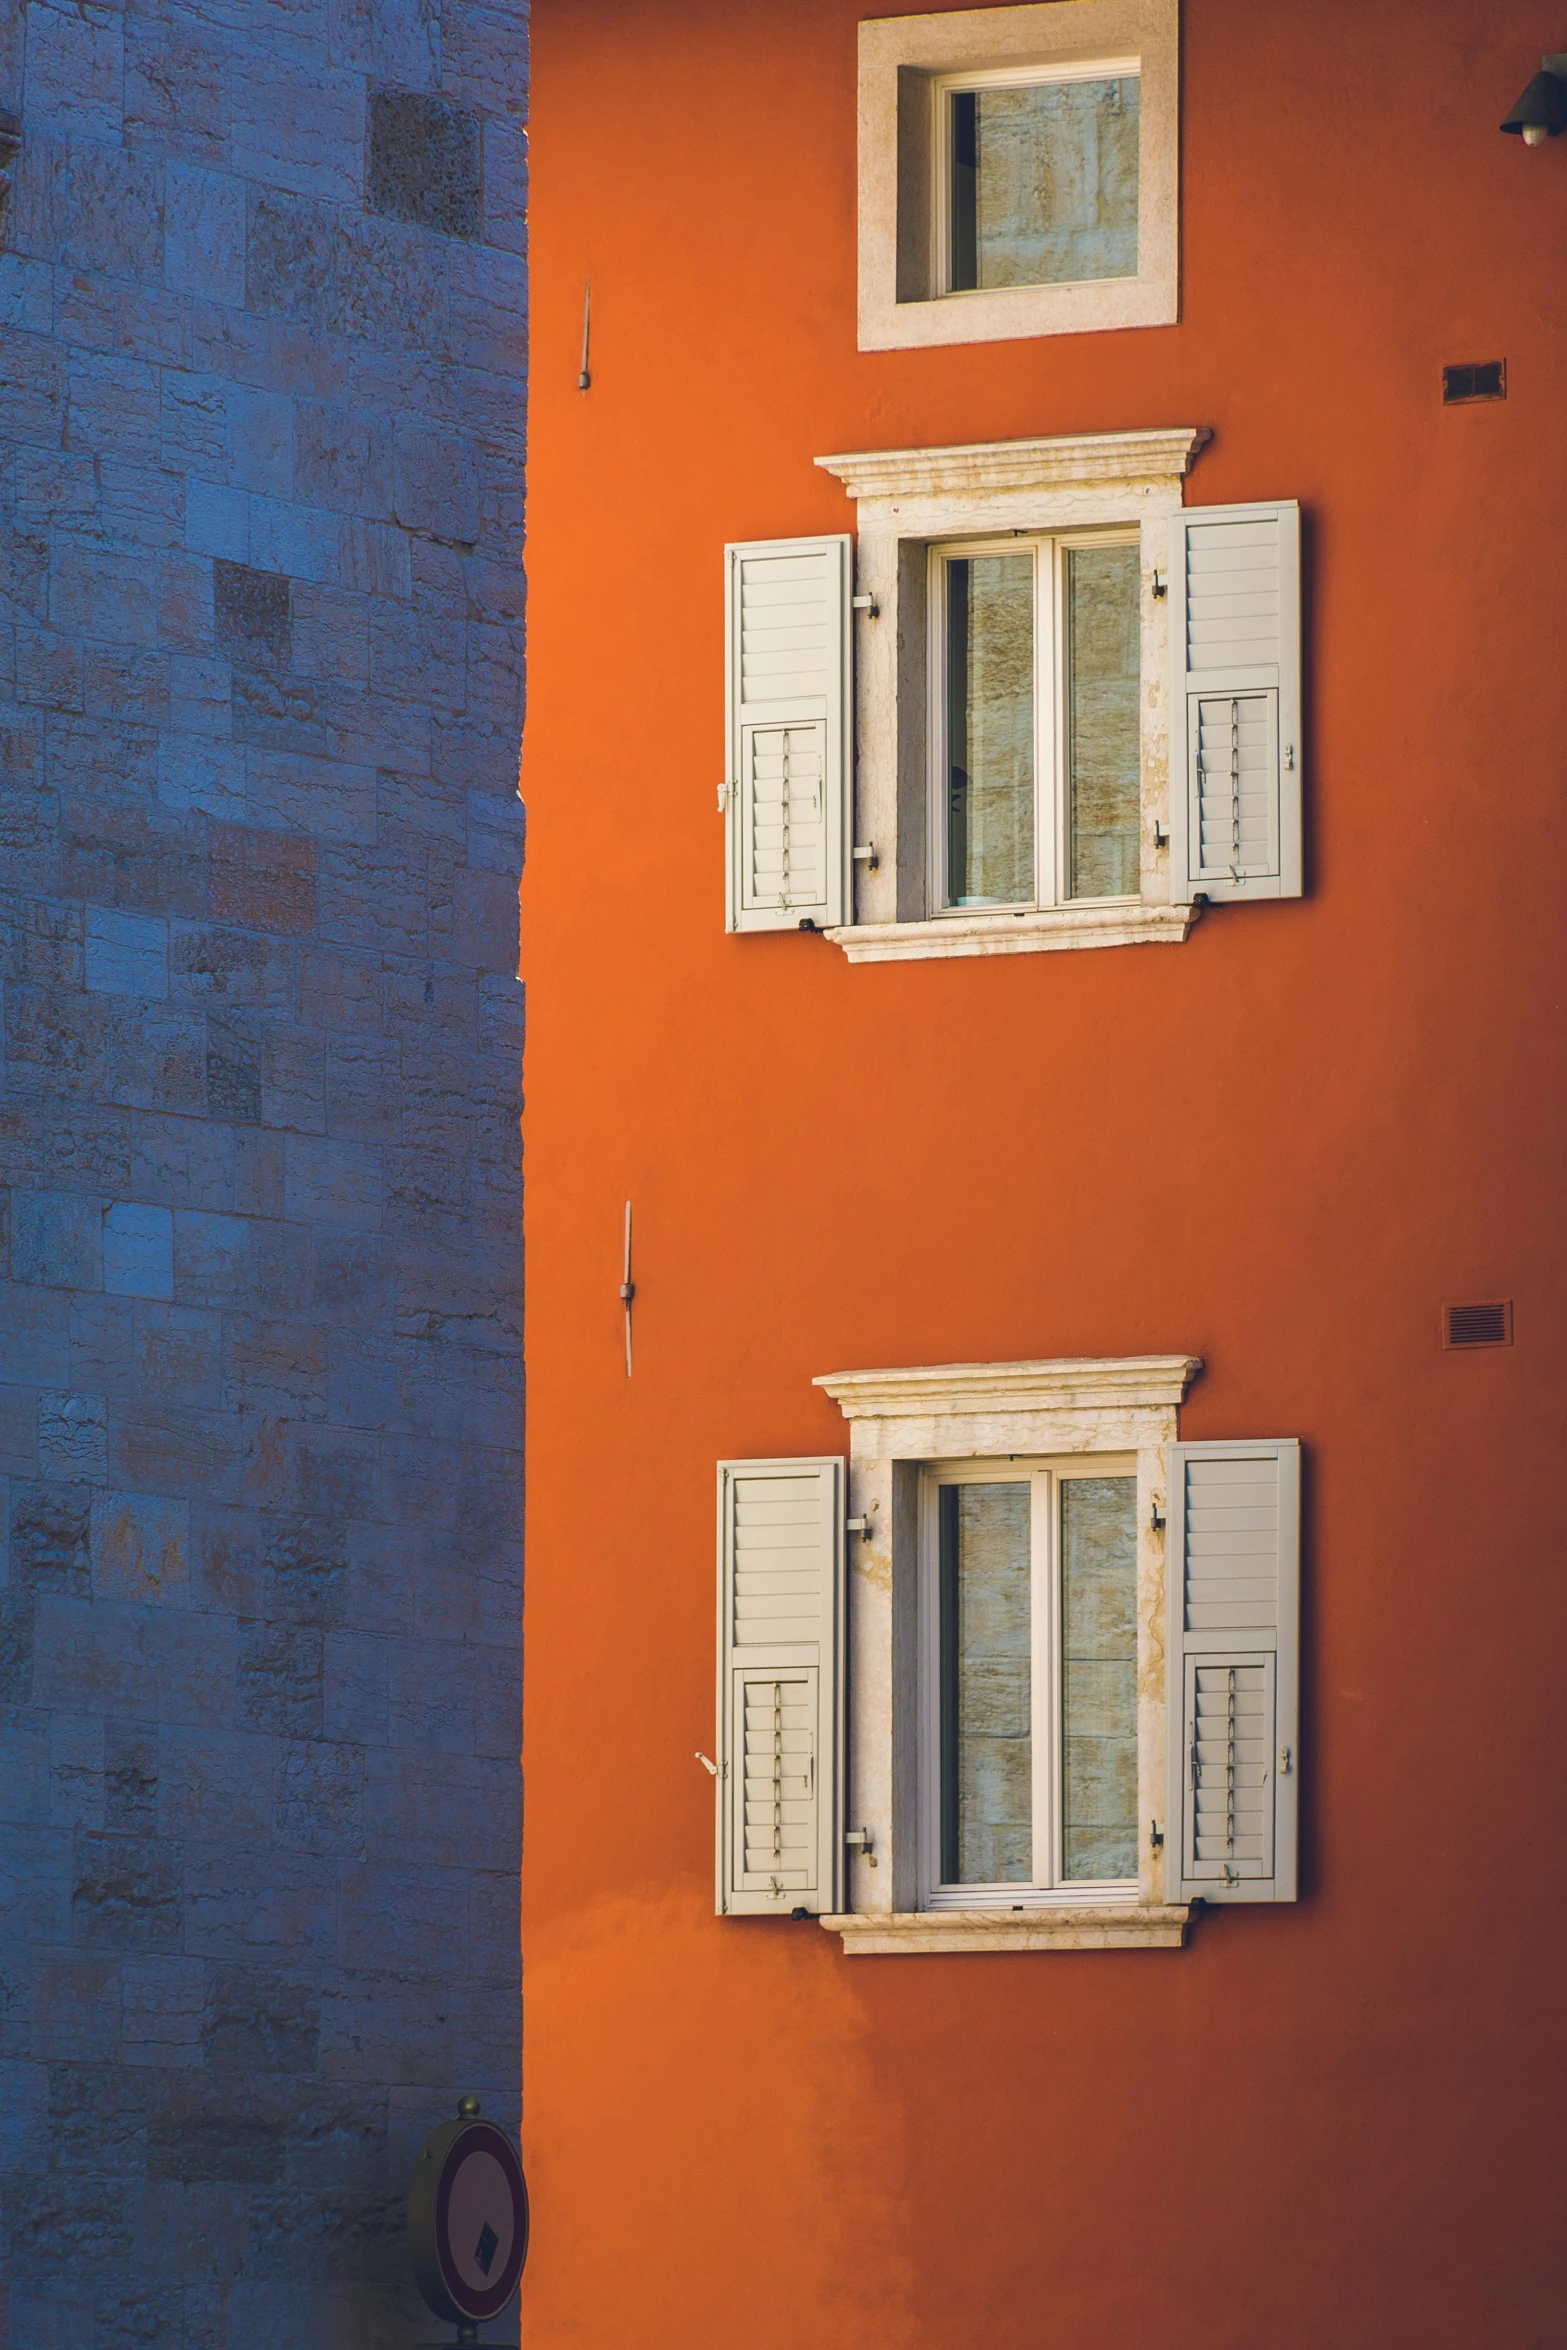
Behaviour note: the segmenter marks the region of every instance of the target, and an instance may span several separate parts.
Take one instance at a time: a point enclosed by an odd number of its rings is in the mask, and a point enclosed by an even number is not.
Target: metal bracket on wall
[[[625,1366],[627,1378],[632,1375],[633,1360],[632,1343],[632,1309],[636,1292],[632,1274],[632,1206],[629,1200],[625,1204],[623,1264],[623,1277],[619,1292],[624,1308]]]

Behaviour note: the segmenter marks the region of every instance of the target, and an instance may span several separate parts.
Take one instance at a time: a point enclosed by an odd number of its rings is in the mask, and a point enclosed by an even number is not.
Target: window
[[[1137,899],[1141,886],[1141,565],[1136,537],[942,546],[932,551],[930,580],[932,711],[931,906],[943,910],[1047,906],[1071,900]]]
[[[1137,277],[1140,79],[1136,59],[1060,67],[1048,76],[1026,66],[1006,74],[941,76],[933,84],[939,164],[935,179],[935,275],[939,294]]]
[[[857,502],[858,533],[732,545],[726,555],[727,772],[718,796],[727,820],[728,926],[732,931],[823,930],[854,962],[1182,942],[1204,904],[1303,894],[1299,511],[1293,503],[1185,508],[1182,482],[1208,433],[1182,428],[916,450],[870,451],[818,459]]]
[[[1135,1897],[1138,1874],[1137,1564],[1136,1461],[1109,1457],[1052,1463],[951,1463],[925,1469],[921,1485],[924,1887],[930,1908],[1014,1908],[1041,1891]]]
[[[859,27],[859,345],[866,350],[1173,323],[1178,315],[1178,0],[1044,0],[1044,4],[869,20]]]
[[[1178,1407],[1202,1364],[1188,1355],[856,1371],[819,1379],[850,1425],[848,1480],[833,1459],[725,1463],[720,1472],[719,1910],[725,1914],[817,1914],[853,1953],[1179,1947],[1195,1901],[1284,1903],[1295,1900],[1299,1446],[1290,1440],[1180,1441]]]

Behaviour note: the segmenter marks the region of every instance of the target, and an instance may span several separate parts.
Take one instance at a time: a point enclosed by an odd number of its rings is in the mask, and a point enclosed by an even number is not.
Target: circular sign
[[[498,2314],[516,2289],[526,2258],[530,2226],[527,2191],[516,2149],[506,2132],[481,2117],[478,2099],[466,2096],[459,2103],[459,2120],[439,2125],[427,2138],[410,2182],[408,2213],[409,2242],[420,2292],[437,2317],[460,2324],[481,2322]]]

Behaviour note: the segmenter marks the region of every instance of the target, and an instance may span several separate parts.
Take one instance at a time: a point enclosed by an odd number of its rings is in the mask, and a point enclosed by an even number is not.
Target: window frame
[[[1179,1405],[1202,1360],[1183,1355],[949,1365],[838,1373],[816,1379],[850,1423],[849,1522],[854,1535],[848,1559],[847,1776],[851,1844],[845,1912],[821,1921],[856,1952],[1180,1947],[1189,1919],[1189,1898],[1174,1898],[1165,1813],[1170,1785],[1165,1660],[1168,1644],[1166,1531],[1170,1448],[1179,1438]],[[1004,1481],[1020,1461],[1069,1464],[1091,1474],[1112,1459],[1135,1459],[1137,1545],[1138,1877],[1115,1890],[1058,1888],[998,1907],[923,1907],[921,1779],[920,1610],[920,1479],[932,1463],[995,1464]]]
[[[1179,261],[1180,0],[1032,0],[1032,4],[862,20],[858,35],[858,347],[864,351],[1175,324],[1180,316]],[[943,169],[933,85],[947,76],[974,74],[982,85],[1021,67],[1024,80],[1044,81],[1079,63],[1133,58],[1139,80],[1138,271],[1135,277],[1059,281],[1012,287],[939,291],[933,184]]]
[[[1063,1874],[1064,1697],[1062,1649],[1062,1487],[1070,1481],[1113,1476],[1137,1480],[1137,1453],[1126,1451],[1024,1458],[939,1460],[920,1464],[918,1509],[919,1909],[924,1912],[993,1910],[1009,1914],[1077,1902],[1087,1906],[1135,1901],[1139,1879],[1067,1880]],[[947,1883],[941,1876],[939,1490],[943,1485],[1026,1483],[1030,1486],[1030,1584],[1033,1871],[1031,1883]],[[1042,1846],[1049,1865],[1040,1867]]]
[[[935,540],[927,547],[927,723],[928,797],[925,817],[928,918],[1005,919],[1018,914],[1081,907],[1131,907],[1142,903],[1143,887],[1132,893],[1100,897],[1071,894],[1070,682],[1067,634],[1067,570],[1070,553],[1083,548],[1141,545],[1137,526],[1126,524],[1053,532],[1019,532],[983,539]],[[1029,901],[957,904],[948,892],[949,833],[946,818],[949,758],[949,709],[946,569],[952,561],[1020,552],[1026,547],[1034,552],[1034,895]],[[1142,826],[1149,763],[1139,716],[1139,832]],[[1143,596],[1139,596],[1139,640],[1143,623]]]
[[[960,288],[952,285],[954,240],[952,111],[949,101],[953,93],[1015,87],[1033,87],[1097,79],[1143,79],[1140,54],[1121,54],[1087,59],[1065,58],[1000,67],[973,67],[931,76],[930,177],[931,196],[929,280],[934,301],[966,300],[977,294],[1032,290],[1032,285],[1015,288]],[[1048,286],[1134,283],[1134,278],[1049,280],[1035,282]],[[1139,156],[1139,232],[1141,225],[1141,160]]]

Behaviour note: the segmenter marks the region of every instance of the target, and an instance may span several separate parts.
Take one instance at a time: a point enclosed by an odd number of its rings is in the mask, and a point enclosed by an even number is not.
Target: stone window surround
[[[873,19],[860,24],[858,84],[858,347],[862,350],[905,348],[1172,324],[1179,317],[1179,0],[1041,0],[1041,4]],[[932,77],[952,72],[1134,56],[1140,58],[1139,269],[1136,277],[930,295]]]
[[[1178,1407],[1202,1363],[1195,1355],[1162,1355],[874,1370],[826,1375],[816,1379],[850,1422],[849,1513],[866,1524],[849,1563],[848,1784],[853,1827],[868,1832],[868,1849],[850,1846],[848,1911],[821,1919],[851,1954],[1181,1947],[1193,1905],[1164,1900],[1163,1847],[1152,1844],[1151,1822],[1166,1827],[1165,1540],[1168,1446],[1178,1437]],[[1066,1891],[1032,1898],[1021,1912],[918,1909],[918,1486],[921,1467],[931,1461],[1098,1454],[1137,1455],[1139,1886],[1134,1901],[1087,1901]]]
[[[826,932],[856,963],[1135,944],[1181,944],[1198,914],[1194,905],[1171,903],[1169,872],[1169,594],[1169,518],[1182,509],[1182,483],[1210,434],[1206,427],[1181,427],[924,449],[860,452],[817,458],[857,502],[857,585],[855,841],[875,849],[876,863],[855,861],[855,923]],[[926,602],[929,546],[947,539],[1096,528],[1137,525],[1141,544],[1141,893],[1138,902],[1067,904],[1022,914],[927,914],[928,706]]]

